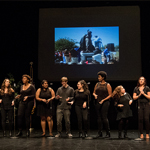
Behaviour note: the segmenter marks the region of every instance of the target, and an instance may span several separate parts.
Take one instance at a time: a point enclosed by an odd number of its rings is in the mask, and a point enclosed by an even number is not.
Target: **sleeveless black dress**
[[[50,101],[47,105],[45,102],[41,101],[37,101],[37,115],[40,116],[53,116],[52,103],[52,101]],[[39,97],[40,98],[48,100],[49,99],[52,97],[51,94],[50,90],[49,89],[48,87],[46,90],[41,89],[41,91]]]

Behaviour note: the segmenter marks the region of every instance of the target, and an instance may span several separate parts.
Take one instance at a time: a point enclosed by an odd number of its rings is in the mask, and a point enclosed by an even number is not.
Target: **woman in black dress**
[[[149,106],[150,96],[150,89],[147,85],[146,87],[146,79],[142,76],[141,76],[138,81],[137,85],[134,89],[133,94],[133,98],[134,100],[138,100],[138,120],[139,124],[140,138],[144,139],[143,130],[143,121],[145,121],[146,134],[146,138],[149,138],[149,112],[150,104]]]
[[[90,99],[90,91],[88,90],[88,86],[84,80],[79,81],[77,84],[77,88],[79,89],[75,90],[74,97],[75,109],[77,116],[78,121],[79,137],[82,137],[83,136],[82,125],[82,119],[83,117],[84,127],[84,136],[87,137],[88,127],[88,102]]]
[[[36,100],[38,101],[37,110],[37,115],[41,117],[41,125],[43,133],[42,136],[45,136],[46,122],[47,119],[49,130],[49,135],[52,136],[53,136],[52,132],[53,126],[53,120],[52,115],[53,117],[52,103],[51,103],[52,101],[55,97],[55,93],[52,88],[48,87],[48,82],[47,80],[43,80],[41,84],[42,84],[42,88],[39,88],[36,93]]]
[[[12,132],[12,127],[13,113],[14,97],[14,91],[11,87],[9,79],[5,79],[2,84],[0,91],[0,95],[1,99],[0,97],[1,109],[1,113],[2,123],[3,135],[5,138],[6,134],[6,128],[5,130],[6,124],[6,120],[7,114],[8,112],[9,128],[9,136],[11,136],[12,135],[11,130]]]
[[[31,84],[30,83],[30,78],[31,80],[30,76],[25,74],[25,75],[22,76],[22,80],[23,84],[21,87],[20,91],[20,95],[16,96],[15,99],[21,98],[20,99],[18,110],[18,125],[19,131],[17,135],[18,136],[22,136],[23,121],[25,115],[26,131],[26,136],[28,137],[30,134],[29,130],[30,126],[30,118],[31,112],[33,108],[35,95],[35,87]]]
[[[111,98],[112,90],[111,85],[105,81],[107,76],[107,73],[103,71],[99,71],[101,72],[98,72],[98,78],[99,82],[96,84],[94,89],[93,96],[95,97],[95,101],[96,105],[95,104],[97,116],[98,128],[98,137],[102,137],[102,125],[103,123],[106,131],[106,135],[105,138],[110,137],[110,131],[108,118],[107,116],[110,103],[109,99]]]
[[[117,86],[113,92],[112,97],[115,101],[115,105],[117,109],[117,119],[115,120],[119,121],[118,128],[118,138],[121,138],[122,136],[122,130],[124,125],[124,138],[127,138],[127,133],[129,118],[132,117],[132,110],[130,109],[130,105],[131,105],[133,100],[132,100],[131,96],[127,93],[126,93],[124,88],[122,87],[124,86]]]

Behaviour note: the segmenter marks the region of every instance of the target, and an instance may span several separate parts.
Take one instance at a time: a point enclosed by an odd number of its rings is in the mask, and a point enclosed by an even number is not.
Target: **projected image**
[[[85,65],[94,64],[114,64],[119,62],[119,28],[118,26],[115,26],[111,27],[77,27],[71,28],[73,27],[65,28],[55,28],[55,64],[64,64],[71,65],[76,64],[80,65],[87,64]]]

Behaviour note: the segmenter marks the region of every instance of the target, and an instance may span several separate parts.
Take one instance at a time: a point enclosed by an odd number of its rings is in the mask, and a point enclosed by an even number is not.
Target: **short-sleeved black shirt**
[[[150,100],[145,97],[146,96],[141,95],[138,99],[140,103],[148,103],[149,101]],[[140,94],[139,87],[135,87],[133,93],[136,93],[138,96]],[[148,91],[149,92],[150,92],[150,88],[147,86],[145,86],[143,90],[146,95]]]

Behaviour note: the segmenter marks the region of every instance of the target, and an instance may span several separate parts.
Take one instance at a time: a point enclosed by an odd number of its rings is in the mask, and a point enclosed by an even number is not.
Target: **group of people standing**
[[[48,80],[43,80],[41,84],[41,88],[36,91],[34,86],[30,83],[30,79],[31,79],[29,75],[23,75],[22,80],[23,84],[20,89],[20,95],[15,96],[14,91],[11,87],[9,79],[5,79],[2,84],[0,91],[1,115],[2,126],[3,132],[3,136],[6,136],[6,131],[5,126],[7,113],[8,113],[9,127],[9,136],[12,136],[12,127],[13,111],[14,101],[19,98],[18,117],[18,127],[19,131],[16,136],[22,136],[22,131],[24,118],[25,116],[26,130],[26,136],[30,136],[29,127],[30,129],[30,118],[31,112],[33,108],[35,98],[37,102],[37,115],[41,117],[42,136],[46,136],[46,121],[48,122],[49,132],[49,136],[53,136],[52,129],[53,131],[53,119],[54,111],[52,106],[52,102],[54,99],[58,102],[57,105],[56,115],[57,119],[57,133],[54,137],[61,137],[62,129],[62,122],[63,116],[65,121],[66,133],[68,137],[72,137],[70,126],[71,105],[75,104],[75,109],[77,117],[78,123],[79,137],[88,137],[88,114],[89,102],[91,99],[91,95],[87,83],[83,80],[78,81],[76,90],[69,86],[67,77],[62,77],[61,82],[62,86],[57,89],[56,95],[53,89],[48,86]],[[138,100],[138,116],[139,126],[140,138],[144,138],[143,131],[143,125],[145,122],[146,132],[146,138],[149,138],[149,112],[150,104],[149,106],[150,96],[150,88],[146,84],[146,80],[142,75],[139,79],[135,88],[133,92],[133,98],[127,93],[122,85],[116,87],[112,93],[112,88],[110,84],[106,82],[107,73],[101,70],[98,74],[98,81],[94,88],[93,95],[95,99],[95,108],[97,116],[98,132],[97,137],[103,137],[102,128],[103,124],[106,131],[106,138],[110,138],[110,130],[108,116],[108,112],[110,104],[110,99],[113,98],[115,107],[117,111],[118,131],[118,138],[122,138],[122,130],[124,130],[124,138],[127,138],[127,131],[129,123],[129,118],[132,117],[132,111],[130,106],[134,100]],[[84,125],[84,129],[82,129],[82,124]]]

